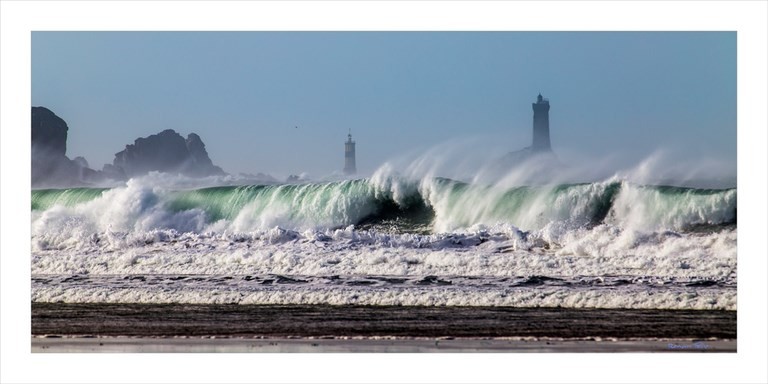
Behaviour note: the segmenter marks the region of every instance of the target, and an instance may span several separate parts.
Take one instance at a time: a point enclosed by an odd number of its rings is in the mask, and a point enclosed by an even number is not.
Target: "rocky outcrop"
[[[31,123],[32,147],[32,188],[84,186],[97,184],[111,180],[124,180],[133,176],[139,176],[154,171],[170,173],[179,173],[193,177],[200,177],[226,174],[221,168],[214,165],[209,157],[201,138],[192,132],[186,139],[174,131],[170,129],[148,137],[136,139],[134,143],[127,145],[123,151],[117,153],[112,164],[105,164],[102,171],[96,171],[90,168],[86,159],[78,156],[73,161],[66,156],[68,126],[66,122],[45,107],[33,107]]]
[[[145,174],[151,171],[157,171],[164,172],[175,171],[180,168],[188,156],[188,153],[184,139],[174,131],[169,129],[148,137],[135,139],[134,144],[126,145],[125,149],[115,154],[113,165],[122,168],[126,175],[131,176]]]
[[[87,161],[81,157],[71,160],[66,156],[66,146],[68,127],[65,121],[45,107],[32,107],[31,116],[31,181],[32,187],[61,187],[81,185],[85,185],[99,180],[101,176],[98,172],[88,168]]]
[[[31,131],[32,147],[33,153],[43,153],[48,156],[66,156],[66,144],[68,131],[68,127],[65,121],[48,109],[44,107],[32,107],[31,116]]]
[[[189,153],[189,160],[185,165],[184,173],[195,176],[219,175],[224,174],[223,170],[221,168],[214,165],[209,157],[204,144],[199,136],[194,133],[190,133],[186,140],[186,146]]]
[[[169,129],[157,134],[135,140],[134,144],[127,145],[123,151],[116,153],[113,163],[114,168],[109,171],[122,172],[128,177],[137,176],[153,171],[172,173],[179,173],[194,177],[200,177],[225,174],[221,168],[214,166],[207,153],[205,146],[199,136],[191,133],[186,140],[173,130]]]

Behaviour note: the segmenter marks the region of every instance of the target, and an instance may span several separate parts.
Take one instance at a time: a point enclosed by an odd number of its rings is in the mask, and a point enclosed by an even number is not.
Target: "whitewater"
[[[78,303],[175,303],[408,305],[606,308],[711,309],[736,310],[736,188],[710,189],[639,183],[617,176],[589,183],[487,183],[430,176],[415,177],[380,171],[369,178],[308,183],[185,187],[158,184],[155,177],[130,179],[125,185],[106,187],[32,190],[32,301]]]

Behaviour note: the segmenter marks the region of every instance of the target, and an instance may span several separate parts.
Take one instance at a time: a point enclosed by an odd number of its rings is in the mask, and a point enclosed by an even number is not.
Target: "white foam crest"
[[[545,233],[543,237],[563,246],[555,251],[558,257],[590,257],[597,263],[607,265],[622,264],[626,270],[644,271],[649,274],[670,275],[693,277],[703,275],[722,278],[730,276],[735,273],[737,256],[736,245],[736,230],[719,232],[720,233],[682,235],[671,231],[657,232],[645,232],[633,230],[623,230],[610,225],[601,225],[589,230],[584,229],[576,231]]]
[[[736,290],[699,289],[695,290],[665,290],[656,288],[636,289],[604,289],[582,290],[544,287],[512,289],[508,288],[474,289],[439,288],[375,289],[348,287],[315,287],[267,288],[255,290],[219,289],[203,289],[187,290],[164,286],[125,289],[118,287],[83,287],[71,289],[56,287],[38,287],[32,290],[32,302],[99,303],[156,303],[272,305],[299,304],[435,306],[491,306],[524,307],[603,308],[731,310],[737,310]]]
[[[527,230],[539,229],[553,222],[566,222],[570,228],[577,228],[588,224],[594,214],[597,205],[613,182],[594,183],[564,187],[553,185],[517,189],[513,191],[496,185],[490,186],[465,185],[458,189],[448,183],[432,180],[422,180],[420,187],[425,201],[435,210],[434,230],[438,232],[452,232],[476,225],[499,225],[505,223],[513,223],[520,228]]]
[[[736,272],[736,230],[707,234],[645,233],[623,231],[608,225],[602,225],[595,228],[561,232],[554,225],[528,234],[513,227],[479,228],[477,232],[436,235],[404,234],[400,235],[356,230],[352,227],[337,230],[296,232],[278,227],[249,234],[180,233],[175,231],[152,231],[115,240],[108,233],[86,239],[73,248],[36,247],[32,253],[32,274],[90,273],[95,274],[168,273],[173,274],[237,274],[344,275],[532,276],[637,275],[727,278]],[[118,240],[125,243],[118,250],[112,247]]]
[[[157,229],[168,229],[184,232],[202,230],[205,224],[205,214],[202,210],[194,209],[181,212],[171,212],[164,207],[163,197],[167,192],[159,188],[145,185],[141,180],[132,179],[123,187],[104,191],[100,197],[71,207],[55,206],[42,212],[33,214],[32,225],[33,245],[43,248],[50,247],[59,248],[82,247],[97,239],[116,240],[114,247],[118,248],[124,245],[123,241],[127,238],[143,235]],[[98,239],[100,233],[109,234]]]
[[[696,225],[714,225],[731,222],[735,219],[735,212],[737,194],[735,189],[721,192],[708,194],[699,194],[694,191],[682,193],[668,194],[656,188],[638,186],[625,182],[616,198],[606,219],[607,223],[618,225],[624,228],[649,231],[666,229],[679,230]]]
[[[375,191],[368,183],[357,181],[343,181],[334,183],[291,185],[283,185],[271,187],[266,195],[252,201],[243,208],[225,229],[236,232],[245,232],[278,226],[300,230],[330,228],[352,224],[376,211]],[[220,222],[211,229],[221,229],[222,226]]]
[[[378,190],[390,191],[395,201],[402,206],[406,197],[415,195],[415,185],[427,205],[434,209],[435,215],[433,230],[437,232],[461,231],[475,225],[487,225],[491,226],[510,223],[527,230],[539,229],[553,221],[561,220],[570,222],[574,227],[588,223],[595,204],[608,186],[618,181],[614,178],[601,182],[591,183],[560,190],[559,183],[587,173],[564,166],[553,166],[555,160],[545,155],[533,155],[520,162],[500,168],[500,158],[487,157],[481,167],[474,166],[472,174],[449,167],[456,163],[457,151],[463,147],[454,143],[437,145],[419,156],[386,163],[375,172],[370,181]],[[448,177],[452,180],[461,180],[465,173],[472,182],[460,191],[442,177]],[[522,197],[523,191],[510,201],[510,191],[521,186],[532,189],[530,193]]]
[[[414,178],[413,174],[404,175],[397,171],[392,163],[385,163],[375,171],[369,180],[370,185],[374,188],[376,197],[382,199],[391,199],[402,207],[408,206],[411,198],[418,194],[419,190],[418,185],[418,178]]]
[[[69,248],[79,244],[85,245],[95,237],[99,237],[103,240],[118,240],[113,245],[125,244],[125,240],[155,230],[173,230],[179,232],[247,233],[268,230],[275,227],[288,228],[297,230],[333,228],[353,224],[377,210],[376,191],[369,183],[362,181],[347,181],[332,183],[269,186],[264,188],[259,196],[244,205],[231,220],[226,219],[210,222],[211,215],[200,208],[193,208],[180,211],[172,207],[176,194],[185,192],[174,192],[153,185],[143,178],[130,180],[125,186],[105,191],[98,198],[69,207],[55,205],[44,211],[32,211],[32,228],[33,242],[39,248]],[[226,194],[212,197],[226,199]],[[239,194],[233,192],[233,198],[241,198]],[[112,233],[116,236],[100,236]]]
[[[378,190],[391,191],[398,203],[414,193],[413,188],[416,184],[427,204],[436,209],[436,216],[433,230],[441,232],[458,231],[477,224],[494,225],[506,221],[526,230],[540,229],[554,220],[566,220],[574,227],[586,224],[595,197],[612,183],[621,183],[623,188],[618,200],[619,205],[613,212],[614,224],[623,226],[622,219],[627,218],[626,227],[647,230],[680,229],[690,225],[728,222],[734,217],[735,191],[720,201],[703,201],[704,206],[697,206],[692,200],[670,208],[671,201],[667,200],[665,205],[654,207],[651,195],[635,196],[646,201],[638,203],[632,200],[632,187],[639,185],[672,185],[705,188],[735,186],[735,170],[732,164],[716,159],[697,159],[695,163],[677,158],[662,149],[652,153],[635,166],[627,169],[616,169],[623,161],[618,154],[601,158],[585,158],[566,151],[567,157],[578,159],[567,163],[551,154],[538,155],[529,153],[512,162],[498,156],[493,148],[478,155],[478,145],[483,142],[470,140],[462,142],[446,142],[428,148],[420,153],[391,160],[377,170],[371,180]],[[504,215],[498,208],[498,199],[508,190],[522,186],[539,186],[543,191],[550,186],[586,182],[591,182],[583,191],[573,188],[552,201],[543,193],[530,199],[524,208],[511,215]],[[468,182],[480,195],[453,196],[433,182],[437,177]]]

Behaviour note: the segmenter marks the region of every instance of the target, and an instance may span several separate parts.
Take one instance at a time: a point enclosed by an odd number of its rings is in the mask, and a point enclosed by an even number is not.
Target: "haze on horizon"
[[[112,161],[115,153],[139,138],[171,128],[183,135],[199,133],[214,164],[233,174],[263,172],[282,178],[290,174],[308,173],[313,179],[340,172],[343,165],[343,144],[350,129],[357,144],[357,168],[360,175],[369,175],[383,163],[406,154],[413,155],[451,143],[461,157],[465,151],[484,156],[497,156],[531,145],[532,103],[539,93],[551,100],[550,125],[552,148],[565,163],[608,158],[614,167],[632,166],[662,151],[668,164],[716,164],[736,176],[736,32],[32,32],[32,106],[46,106],[69,124],[67,156],[84,156],[95,170]]]

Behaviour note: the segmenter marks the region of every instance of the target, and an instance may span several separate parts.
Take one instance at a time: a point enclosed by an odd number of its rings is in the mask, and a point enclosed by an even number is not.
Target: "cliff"
[[[31,114],[31,181],[32,187],[63,187],[88,184],[100,179],[101,175],[87,166],[87,161],[81,157],[71,160],[66,156],[66,146],[68,127],[65,121],[45,107],[32,107]]]

